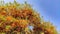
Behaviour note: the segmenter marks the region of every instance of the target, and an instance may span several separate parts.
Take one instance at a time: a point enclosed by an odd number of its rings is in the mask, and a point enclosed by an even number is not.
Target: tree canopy
[[[47,22],[43,20],[42,19],[39,14],[40,13],[36,13],[38,12],[34,10],[31,6],[31,5],[26,2],[23,4],[17,3],[19,2],[14,1],[12,4],[11,2],[4,4],[3,2],[0,6],[0,34],[57,34],[57,31],[54,25],[49,22]],[[28,27],[32,26],[33,27],[32,30]]]

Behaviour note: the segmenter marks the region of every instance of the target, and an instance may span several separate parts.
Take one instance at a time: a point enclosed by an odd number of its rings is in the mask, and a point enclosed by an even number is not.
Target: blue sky
[[[38,12],[39,12],[42,17],[43,15],[43,17],[45,21],[49,21],[54,24],[57,28],[57,30],[60,30],[60,0],[27,0],[27,3],[31,4],[34,9]],[[24,3],[25,0],[17,0],[17,2],[22,3]],[[10,1],[13,2],[13,0],[6,0],[8,1],[5,0],[3,1],[10,2]]]

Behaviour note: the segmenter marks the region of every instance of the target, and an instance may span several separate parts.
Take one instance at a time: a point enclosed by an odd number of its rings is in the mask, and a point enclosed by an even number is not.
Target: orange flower
[[[6,11],[2,11],[1,13],[2,15],[6,15]]]
[[[10,20],[11,22],[12,18],[11,16],[7,16],[6,18],[9,22]]]

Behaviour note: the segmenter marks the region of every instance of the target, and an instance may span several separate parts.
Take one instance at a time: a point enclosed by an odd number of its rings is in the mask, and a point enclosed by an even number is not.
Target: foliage
[[[15,1],[12,3],[10,2],[5,4],[3,3],[2,7],[0,4],[0,34],[57,34],[57,32],[55,26],[54,27],[51,23],[50,25],[50,22],[47,22],[41,19],[40,15],[34,10],[33,9],[29,4],[28,5],[26,1],[24,4],[20,4]],[[33,27],[32,30],[28,27],[31,26]]]

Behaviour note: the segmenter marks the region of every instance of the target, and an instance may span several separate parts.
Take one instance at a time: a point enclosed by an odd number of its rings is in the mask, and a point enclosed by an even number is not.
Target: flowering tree
[[[49,22],[47,22],[41,19],[40,15],[34,10],[33,9],[29,4],[28,5],[26,1],[24,4],[17,3],[15,0],[12,4],[11,2],[4,4],[4,3],[0,5],[0,34],[57,34],[56,28]],[[28,27],[32,26],[34,28],[31,29]]]

